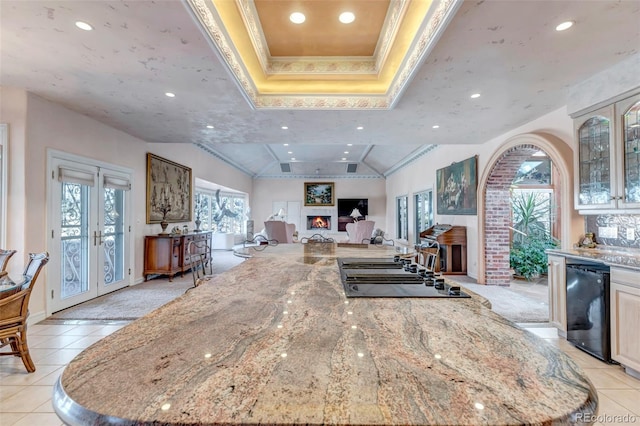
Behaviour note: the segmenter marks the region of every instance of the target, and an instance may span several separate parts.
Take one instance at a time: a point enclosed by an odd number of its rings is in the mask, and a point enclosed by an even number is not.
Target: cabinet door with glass
[[[578,148],[578,153],[576,157],[576,186],[575,203],[577,209],[594,209],[615,208],[617,195],[613,193],[616,189],[614,172],[615,163],[615,150],[613,126],[613,104],[576,119],[575,124],[575,131]]]
[[[620,152],[616,169],[618,173],[617,180],[618,207],[629,208],[640,208],[640,94],[639,94],[616,103],[615,110],[617,123],[615,123],[617,128],[616,139],[620,147]]]

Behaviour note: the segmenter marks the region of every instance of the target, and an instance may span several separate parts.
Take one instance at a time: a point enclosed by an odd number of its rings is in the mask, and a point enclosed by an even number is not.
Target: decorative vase
[[[198,219],[195,220],[196,230],[195,228],[194,232],[200,232],[199,225],[200,227],[201,221]]]
[[[163,219],[160,223],[162,230],[162,232],[158,235],[167,235],[166,230],[166,229],[168,226],[168,222],[167,222]]]

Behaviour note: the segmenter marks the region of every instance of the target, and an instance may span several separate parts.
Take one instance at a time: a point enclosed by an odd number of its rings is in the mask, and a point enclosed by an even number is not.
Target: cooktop
[[[461,290],[459,286],[452,286],[445,282],[444,278],[439,275],[429,272],[424,268],[406,259],[396,258],[337,258],[340,270],[342,283],[347,297],[404,297],[427,298],[470,298],[468,294]]]

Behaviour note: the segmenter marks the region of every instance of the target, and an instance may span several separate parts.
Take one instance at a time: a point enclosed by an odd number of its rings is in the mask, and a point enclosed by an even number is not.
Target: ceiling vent
[[[347,173],[356,173],[358,163],[348,163],[347,166]]]
[[[289,163],[280,163],[281,172],[286,173],[290,173],[291,171],[291,167]]]

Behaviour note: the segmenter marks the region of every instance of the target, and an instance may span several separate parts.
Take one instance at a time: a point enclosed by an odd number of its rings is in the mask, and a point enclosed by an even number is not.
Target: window
[[[415,194],[415,235],[416,244],[420,244],[420,232],[425,231],[433,225],[434,216],[433,211],[433,190],[428,190]]]
[[[396,198],[396,215],[397,213],[396,221],[397,225],[396,232],[397,238],[403,240],[408,240],[408,196],[402,196]]]
[[[214,192],[196,189],[195,202],[195,219],[200,221],[199,230],[208,231],[241,234],[245,233],[245,214],[246,198],[244,194],[230,193],[224,193],[219,190]]]

